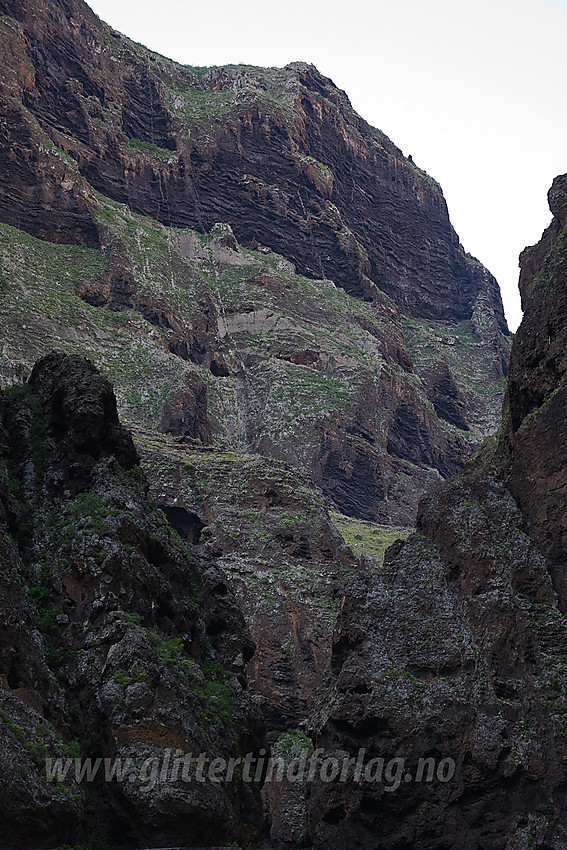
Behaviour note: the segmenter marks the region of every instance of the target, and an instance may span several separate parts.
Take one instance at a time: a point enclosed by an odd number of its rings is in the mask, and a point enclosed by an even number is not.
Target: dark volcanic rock
[[[555,180],[549,198],[555,218],[540,244],[523,252],[521,286],[525,315],[513,347],[503,428],[459,478],[436,486],[420,501],[416,536],[389,549],[383,571],[368,562],[365,570],[351,587],[339,621],[333,655],[336,682],[333,696],[313,719],[314,740],[329,753],[354,757],[363,746],[366,758],[405,759],[398,788],[393,789],[392,774],[381,782],[315,782],[306,805],[313,847],[450,848],[563,848],[567,847],[565,716],[567,688],[564,654],[566,644],[565,514],[567,509],[564,394],[566,320],[564,275],[567,178]],[[431,783],[415,782],[418,759],[454,760],[456,774],[446,783],[434,775]]]
[[[523,254],[521,286],[526,315],[513,350],[504,427],[459,478],[436,485],[420,503],[417,534],[389,549],[383,568],[370,557],[355,560],[332,531],[322,497],[309,488],[314,478],[343,512],[409,521],[425,482],[456,471],[477,435],[491,432],[497,403],[496,382],[507,372],[505,324],[495,280],[457,243],[439,187],[380,133],[355,116],[345,95],[307,64],[281,69],[183,69],[108,30],[79,0],[0,0],[1,88],[2,278],[11,310],[2,314],[9,346],[36,352],[52,338],[76,351],[82,338],[120,378],[124,405],[171,436],[136,431],[152,481],[152,502],[130,435],[121,427],[111,385],[86,361],[53,353],[36,365],[28,384],[3,392],[0,408],[0,568],[0,737],[8,758],[1,794],[1,845],[11,849],[96,840],[131,846],[258,842],[262,816],[259,790],[236,774],[230,783],[159,783],[149,793],[140,766],[173,750],[227,758],[258,751],[267,740],[289,755],[306,737],[333,758],[405,759],[398,781],[321,781],[264,789],[275,845],[323,848],[566,850],[567,727],[564,414],[566,177],[556,179],[549,198],[555,219],[539,245]],[[48,784],[41,773],[45,757],[76,755],[132,759],[133,773],[110,782]],[[419,759],[454,765],[454,775],[417,781]],[[84,247],[64,251],[22,235],[22,229],[42,239]],[[231,448],[202,446],[214,435]],[[26,312],[26,291],[42,302]]]
[[[566,393],[565,376],[567,369],[567,273],[565,269],[565,258],[567,254],[567,174],[556,178],[549,192],[549,202],[554,219],[538,244],[525,250],[521,256],[520,290],[525,313],[513,350],[507,396],[507,415],[505,422],[509,468],[509,487],[520,505],[529,531],[551,563],[553,580],[563,610],[567,610],[567,587],[565,573],[567,558],[567,528],[565,522],[565,501],[567,493]]]
[[[256,840],[260,829],[261,805],[258,791],[237,777],[220,785],[196,780],[193,767],[186,781],[161,774],[166,759],[204,753],[207,759],[236,757],[258,750],[263,741],[262,720],[248,696],[244,664],[255,652],[242,615],[214,560],[197,547],[200,531],[198,518],[171,516],[179,535],[147,495],[147,486],[131,436],[119,422],[111,386],[87,361],[54,352],[35,366],[29,384],[8,390],[1,399],[0,449],[2,458],[0,522],[2,526],[0,601],[0,735],[7,760],[3,777],[0,847],[12,850],[96,839],[116,846],[197,845]],[[131,766],[106,783],[101,772],[92,783],[76,781],[72,771],[63,782],[46,783],[45,758],[118,759]],[[161,765],[155,787],[148,787],[151,765]]]
[[[466,414],[466,402],[456,385],[446,362],[443,362],[431,370],[429,377],[430,397],[436,412],[439,417],[463,430],[469,430]]]
[[[115,397],[111,384],[99,374],[94,366],[82,358],[64,355],[54,352],[37,363],[29,379],[29,387],[41,402],[47,435],[53,439],[55,450],[52,456],[50,474],[53,484],[59,490],[67,488],[72,495],[88,486],[90,470],[104,458],[114,457],[123,469],[130,470],[140,462],[130,434],[119,422]]]
[[[288,728],[305,726],[329,672],[333,632],[347,576],[355,571],[355,559],[332,525],[321,495],[312,489],[309,479],[284,463],[257,457],[241,456],[182,437],[156,436],[137,430],[135,434],[143,465],[151,479],[151,494],[183,536],[183,529],[176,520],[199,527],[199,541],[225,571],[226,585],[234,591],[257,647],[248,667],[251,691],[257,696],[271,741]]]
[[[256,72],[236,66],[211,69],[201,76],[140,48],[125,38],[116,39],[82,2],[53,2],[39,12],[33,2],[1,2],[0,10],[13,17],[4,24],[11,68],[8,97],[14,98],[19,87],[24,105],[44,129],[59,132],[58,140],[78,162],[81,172],[96,189],[139,212],[170,225],[208,231],[219,218],[231,224],[240,243],[267,245],[293,261],[301,273],[317,278],[329,278],[359,297],[374,299],[374,284],[388,293],[406,314],[423,318],[461,321],[470,318],[479,292],[486,292],[503,331],[507,330],[496,282],[480,267],[469,264],[451,226],[440,188],[381,133],[368,126],[353,110],[345,94],[309,65],[302,63]],[[130,138],[171,152],[171,158],[143,157],[123,144]],[[50,197],[50,209],[63,206]]]
[[[333,632],[348,583],[359,568],[353,553],[346,547],[330,521],[321,494],[313,490],[308,477],[281,462],[222,451],[219,447],[206,447],[186,437],[157,436],[137,429],[134,436],[152,484],[150,492],[182,535],[184,527],[177,520],[201,526],[199,541],[225,571],[225,589],[233,589],[257,647],[247,666],[249,688],[265,719],[267,735],[274,754],[285,753],[297,740],[310,744],[303,730],[329,683]],[[263,791],[271,837],[278,841],[293,835],[301,847],[301,834],[305,832],[305,788],[280,782],[266,785]]]
[[[348,602],[343,608],[333,657],[337,675],[335,694],[315,729],[315,740],[329,755],[355,758],[362,747],[366,764],[373,758],[405,759],[400,786],[393,788],[392,775],[381,782],[314,783],[308,805],[313,845],[338,849],[351,846],[391,848],[408,845],[423,850],[440,848],[523,847],[524,836],[534,837],[533,847],[565,847],[564,797],[565,755],[563,702],[566,685],[562,660],[567,631],[551,581],[550,565],[523,531],[523,517],[497,473],[483,469],[465,474],[463,480],[438,485],[421,501],[417,536],[390,549],[382,572],[368,563],[366,576],[349,589]],[[420,759],[433,759],[437,769],[447,757],[455,762],[455,773],[448,782],[414,782]]]
[[[166,433],[183,436],[187,436],[201,440],[204,445],[212,443],[212,433],[207,414],[207,405],[206,386],[197,373],[189,373],[186,377],[186,388],[169,397],[164,408],[161,424],[161,430]]]

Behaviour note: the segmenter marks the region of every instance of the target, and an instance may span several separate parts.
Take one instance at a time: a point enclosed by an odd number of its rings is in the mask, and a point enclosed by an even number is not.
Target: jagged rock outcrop
[[[174,781],[167,772],[170,759],[187,754],[226,759],[257,751],[264,741],[261,717],[248,695],[244,666],[255,651],[241,612],[216,563],[185,534],[178,535],[154,502],[148,501],[146,483],[131,436],[119,422],[111,386],[86,360],[52,353],[35,366],[29,384],[8,391],[0,397],[1,509],[2,535],[0,597],[0,734],[6,759],[1,786],[0,846],[9,850],[48,847],[67,842],[102,841],[116,846],[195,845],[257,839],[262,821],[259,791],[238,776],[220,784],[195,780],[195,766]],[[119,772],[105,778],[104,766],[91,779],[76,780],[73,765],[60,781],[46,782],[46,758],[107,760]]]
[[[554,220],[538,245],[523,252],[520,283],[525,314],[513,347],[502,430],[457,479],[436,485],[420,502],[416,535],[390,548],[382,572],[371,564],[350,587],[339,621],[332,661],[336,676],[333,697],[313,720],[312,737],[319,746],[352,758],[364,746],[367,758],[405,759],[395,791],[391,776],[379,782],[314,782],[307,807],[313,847],[409,847],[427,850],[450,847],[510,850],[518,848],[562,848],[567,847],[565,711],[567,684],[564,656],[567,637],[565,618],[565,515],[564,396],[566,312],[565,291],[567,177],[555,180],[549,196]],[[449,781],[415,781],[419,758],[453,759],[456,773]]]
[[[8,286],[13,280],[13,243],[25,239],[7,224],[50,242],[87,246],[98,254],[45,250],[57,280],[73,280],[73,294],[98,310],[97,318],[72,299],[55,298],[61,321],[48,326],[33,311],[25,346],[13,345],[8,328],[2,332],[7,379],[15,361],[23,372],[51,346],[87,355],[113,379],[122,413],[140,424],[191,436],[228,440],[234,449],[263,453],[305,467],[341,511],[372,519],[406,524],[414,519],[418,497],[430,482],[456,471],[478,441],[497,426],[509,345],[498,287],[492,275],[463,250],[451,226],[441,188],[379,131],[368,126],[353,110],[346,96],[311,66],[298,62],[281,69],[256,69],[246,66],[200,69],[178,65],[141,47],[103,24],[81,0],[61,0],[39,5],[31,0],[5,0],[0,3],[0,95],[5,118],[0,129],[0,218],[8,245],[1,255]],[[206,383],[209,418],[193,426],[192,416],[201,406],[199,378]],[[282,428],[282,398],[290,398],[289,422]],[[36,269],[28,269],[26,292],[35,284]],[[119,311],[130,317],[123,325],[107,314]],[[12,323],[25,324],[25,318],[12,311]],[[25,296],[9,291],[13,302]]]
[[[567,605],[567,588],[564,570],[567,557],[567,533],[565,525],[564,504],[567,487],[567,457],[565,443],[565,377],[567,366],[567,273],[565,269],[567,210],[567,174],[555,178],[548,195],[553,221],[538,244],[525,250],[521,256],[520,292],[525,313],[512,360],[507,395],[507,416],[505,420],[509,467],[509,486],[522,510],[528,531],[550,562],[554,586],[564,611]]]
[[[168,397],[164,405],[160,427],[163,432],[181,436],[187,436],[199,440],[204,444],[209,446],[212,442],[212,431],[207,412],[207,400],[206,385],[197,373],[187,373],[185,380],[185,387]]]

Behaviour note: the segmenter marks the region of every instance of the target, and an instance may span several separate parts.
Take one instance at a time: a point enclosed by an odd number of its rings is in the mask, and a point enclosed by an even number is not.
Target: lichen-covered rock
[[[185,756],[230,759],[258,750],[263,742],[262,719],[248,696],[244,664],[255,652],[242,615],[214,560],[177,533],[154,503],[148,501],[147,486],[131,436],[119,422],[112,388],[86,360],[53,353],[36,365],[29,384],[7,391],[1,399],[4,543],[2,550],[0,657],[1,692],[0,732],[12,757],[3,775],[2,848],[34,848],[83,839],[104,840],[113,844],[202,844],[253,839],[259,833],[261,806],[258,790],[236,775],[220,784],[171,777],[167,772],[168,760]],[[45,758],[72,758],[108,761],[115,773],[105,779],[104,766],[92,780],[74,780],[74,765],[62,780],[47,784]]]
[[[313,845],[338,849],[353,846],[393,848],[407,844],[422,850],[459,846],[463,848],[523,846],[522,835],[540,836],[534,847],[566,847],[565,822],[558,796],[565,774],[564,715],[562,705],[567,684],[562,660],[567,631],[550,578],[549,565],[522,529],[523,519],[510,493],[498,479],[481,470],[434,488],[421,502],[417,535],[390,548],[382,571],[370,566],[365,580],[350,589],[348,604],[342,610],[333,656],[336,680],[330,704],[315,720],[314,739],[330,754],[353,758],[364,747],[366,764],[374,758],[403,759],[403,771],[395,788],[391,781],[314,783],[308,805]],[[431,782],[417,779],[420,760],[432,759],[437,772],[447,758],[454,763],[449,781],[440,781],[435,771]],[[535,794],[540,822],[537,833],[529,814]]]

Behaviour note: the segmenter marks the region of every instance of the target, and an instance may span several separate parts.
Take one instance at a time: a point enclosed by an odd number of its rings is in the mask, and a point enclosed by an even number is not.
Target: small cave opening
[[[64,408],[64,390],[58,389],[53,396],[50,425],[52,434],[56,441],[61,441],[67,432],[68,428]]]
[[[343,806],[341,805],[331,809],[327,811],[323,818],[324,823],[332,825],[336,825],[346,818],[346,812]]]
[[[12,666],[9,671],[7,675],[7,683],[10,690],[15,690],[19,688],[20,684],[20,678],[18,672],[14,666]]]
[[[175,506],[159,505],[171,526],[177,531],[181,538],[194,545],[199,544],[204,524],[198,516],[182,507]]]
[[[393,733],[386,718],[368,716],[354,722],[338,719],[331,721],[331,725],[334,726],[341,736],[347,736],[353,740],[368,739],[376,737],[390,738],[394,737]]]
[[[267,501],[269,507],[274,507],[283,504],[284,501],[282,497],[275,488],[270,487],[265,491],[264,495]]]
[[[334,645],[331,660],[331,666],[332,672],[338,674],[350,653],[356,650],[361,642],[361,639],[354,639],[344,633]]]
[[[210,370],[214,377],[228,377],[230,374],[229,369],[224,364],[220,363],[213,359],[210,365]]]
[[[158,599],[157,604],[156,617],[161,620],[164,619],[168,620],[172,622],[175,620],[175,611],[171,603],[162,599]]]
[[[339,689],[341,693],[346,693],[360,695],[364,695],[372,693],[372,687],[364,683],[362,683],[352,687],[345,687]]]

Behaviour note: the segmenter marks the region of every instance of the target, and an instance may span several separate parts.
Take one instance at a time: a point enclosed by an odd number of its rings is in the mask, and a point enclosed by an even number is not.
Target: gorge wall
[[[538,244],[522,253],[520,285],[525,315],[513,345],[503,424],[497,436],[486,442],[480,455],[453,481],[435,485],[420,503],[416,535],[390,548],[382,571],[371,563],[350,587],[339,621],[332,663],[336,676],[334,698],[313,725],[312,736],[322,746],[351,756],[362,745],[370,756],[403,757],[413,768],[421,758],[452,757],[456,763],[455,779],[447,784],[402,783],[396,793],[384,793],[384,786],[331,784],[313,787],[308,818],[314,846],[341,848],[345,846],[435,848],[562,848],[567,846],[565,807],[565,701],[566,697],[565,544],[566,470],[564,453],[565,405],[565,290],[567,177],[556,178],[548,196],[554,219]]]
[[[1,396],[1,446],[0,734],[5,761],[0,789],[0,846],[12,850],[88,842],[125,846],[203,845],[235,840],[252,843],[261,834],[262,806],[258,789],[236,778],[222,785],[185,783],[149,785],[142,766],[149,760],[181,752],[227,758],[258,751],[265,742],[262,717],[247,691],[246,665],[256,649],[222,571],[207,554],[176,534],[155,502],[148,499],[147,484],[130,434],[119,423],[112,388],[86,360],[53,353],[37,364],[28,383]],[[69,760],[84,758],[109,759],[125,768],[109,779],[103,769],[80,782],[72,769],[50,783],[46,774],[46,758]]]
[[[79,0],[0,3],[2,125],[0,129],[1,255],[7,312],[2,333],[2,379],[10,383],[52,348],[89,356],[115,384],[121,414],[142,426],[222,440],[235,449],[280,458],[305,469],[341,512],[371,520],[412,524],[419,496],[428,484],[457,470],[482,437],[497,428],[510,343],[496,280],[463,249],[451,226],[441,188],[386,137],[355,114],[346,96],[311,66],[297,62],[283,69],[240,66],[206,69],[179,66],[108,28]],[[208,398],[209,418],[193,424],[202,394]]]
[[[69,843],[124,847],[237,846],[440,850],[561,850],[566,847],[566,667],[565,377],[567,176],[557,178],[548,196],[554,220],[538,244],[522,253],[520,285],[525,316],[512,348],[502,417],[510,343],[496,281],[458,242],[439,185],[354,112],[346,96],[311,66],[196,68],[177,65],[108,28],[80,0],[0,0],[0,381],[0,735],[9,766],[0,785],[0,848],[31,850]],[[161,782],[149,792],[140,765],[173,751],[226,759],[268,751],[290,761],[307,746],[331,758],[402,759],[413,777],[392,791],[382,782],[248,783],[239,770],[226,782]],[[109,782],[45,781],[45,757],[131,759],[132,771]],[[450,781],[414,782],[419,759],[455,762]]]

